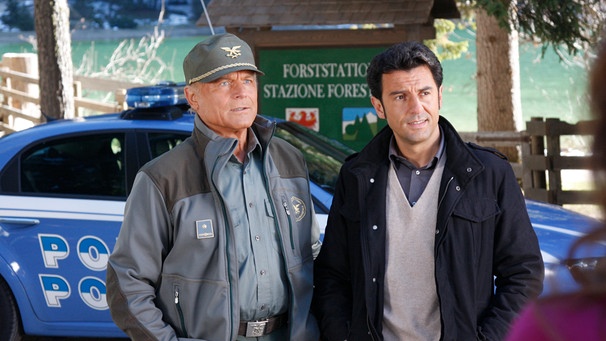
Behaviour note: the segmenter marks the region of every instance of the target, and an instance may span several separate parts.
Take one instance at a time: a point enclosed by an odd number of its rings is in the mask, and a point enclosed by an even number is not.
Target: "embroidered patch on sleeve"
[[[302,220],[305,216],[307,212],[305,211],[307,211],[305,203],[301,199],[294,196],[292,196],[291,199],[291,203],[294,209],[295,213],[296,221],[298,222]]]

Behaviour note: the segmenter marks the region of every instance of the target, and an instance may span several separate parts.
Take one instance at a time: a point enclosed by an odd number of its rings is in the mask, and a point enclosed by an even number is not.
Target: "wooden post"
[[[12,115],[8,114],[4,114],[4,112],[0,113],[0,121],[4,126],[9,127],[13,127],[13,119]],[[12,89],[12,82],[11,78],[3,77],[1,82],[0,85],[5,88]],[[10,107],[12,104],[12,98],[9,97],[5,95],[3,95],[1,105],[3,106]],[[7,67],[2,67],[5,68]]]
[[[118,111],[120,111],[128,109],[128,106],[126,100],[126,89],[118,89],[114,91],[115,100],[117,103],[117,107]]]
[[[544,155],[545,151],[545,144],[543,136],[535,135],[530,136],[530,151],[531,155]],[[534,188],[547,189],[547,185],[546,180],[545,171],[537,170],[531,171],[532,177],[532,183],[531,187]],[[531,120],[535,122],[539,121],[543,121],[543,118],[539,117],[532,117]]]
[[[34,77],[39,77],[37,55],[33,53],[5,53],[2,57],[2,64],[14,71],[24,73]],[[34,97],[39,97],[39,88],[37,84],[26,83],[18,80],[10,80],[6,80],[6,85],[13,89],[26,93]],[[40,113],[39,106],[34,103],[23,103],[16,99],[8,99],[7,104],[15,109],[19,109],[23,112],[33,117],[39,117]],[[18,130],[34,125],[33,122],[17,117],[9,117],[8,124],[12,127]]]
[[[561,174],[560,169],[555,169],[555,165],[554,160],[560,157],[560,133],[556,127],[562,122],[556,118],[546,118],[545,122],[546,126],[547,155],[548,165],[548,175],[550,198],[550,203],[559,203],[558,196],[558,192],[562,189]]]
[[[79,81],[75,80],[73,83],[74,93],[74,99],[77,99],[82,98],[82,93],[83,95],[82,88],[82,83]],[[82,108],[78,106],[75,105],[75,117],[79,117],[83,116]]]

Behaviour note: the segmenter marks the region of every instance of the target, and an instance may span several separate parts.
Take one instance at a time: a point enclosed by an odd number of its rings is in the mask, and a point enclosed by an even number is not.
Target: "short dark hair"
[[[418,42],[413,41],[409,42],[397,43],[373,58],[367,71],[367,82],[372,96],[381,99],[382,93],[382,75],[397,70],[409,70],[424,65],[428,66],[436,83],[438,88],[442,85],[443,75],[442,67],[436,55],[426,46]]]

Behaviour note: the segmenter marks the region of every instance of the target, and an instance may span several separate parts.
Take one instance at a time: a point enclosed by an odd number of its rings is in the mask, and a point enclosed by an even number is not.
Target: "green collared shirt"
[[[286,286],[287,281],[276,223],[263,174],[262,148],[257,139],[252,129],[248,130],[248,147],[246,160],[242,164],[233,154],[221,176],[231,181],[225,181],[219,190],[225,199],[228,210],[234,224],[235,238],[239,268],[239,286],[240,320],[245,321],[252,321],[278,315],[288,310],[288,290]]]

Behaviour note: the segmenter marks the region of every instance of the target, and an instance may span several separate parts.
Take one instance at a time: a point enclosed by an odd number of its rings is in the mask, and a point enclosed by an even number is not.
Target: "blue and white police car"
[[[138,169],[146,162],[176,146],[192,133],[194,117],[182,97],[182,90],[177,86],[166,85],[131,89],[126,97],[132,108],[121,113],[100,115],[83,118],[50,122],[0,138],[0,340],[19,340],[23,334],[36,335],[82,337],[126,337],[112,322],[106,300],[105,272],[108,258],[114,246],[122,220],[125,201]],[[565,263],[577,271],[571,272],[563,265],[569,245],[577,238],[596,225],[598,221],[563,209],[557,206],[528,201],[527,206],[540,242],[546,266],[546,291],[574,289],[577,285],[571,274],[590,270],[600,258],[582,255]],[[346,156],[354,152],[337,142],[290,122],[279,121],[276,134],[294,145],[304,153],[308,163],[316,214],[324,227],[332,199],[332,191],[340,168]]]

